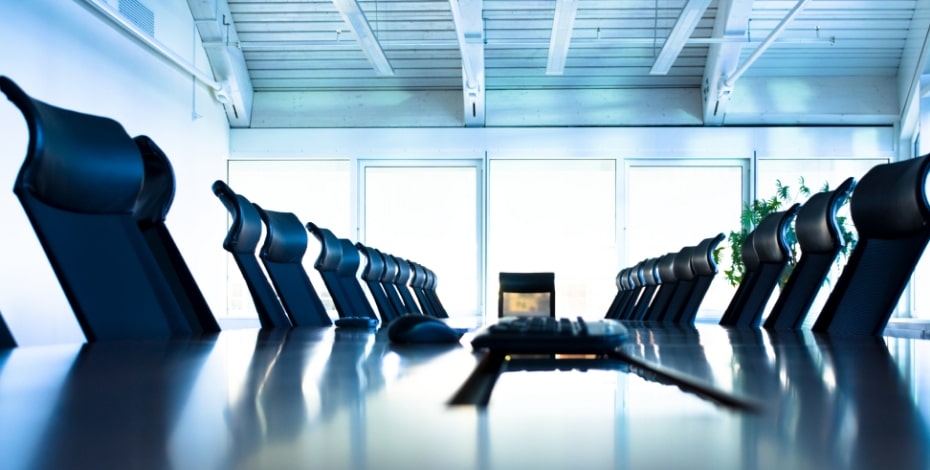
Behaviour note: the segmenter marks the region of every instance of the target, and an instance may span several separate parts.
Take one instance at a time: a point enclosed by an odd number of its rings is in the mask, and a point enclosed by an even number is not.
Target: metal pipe
[[[212,77],[199,70],[192,64],[143,31],[137,26],[123,17],[120,13],[111,6],[101,0],[84,0],[85,3],[117,25],[167,60],[191,75],[199,81],[214,90],[219,97],[224,87]]]
[[[734,82],[740,78],[748,69],[775,40],[794,18],[810,0],[799,0],[798,2],[781,21],[769,34],[756,50],[750,56],[746,61],[742,64],[729,76],[724,79],[724,88],[732,88]]]

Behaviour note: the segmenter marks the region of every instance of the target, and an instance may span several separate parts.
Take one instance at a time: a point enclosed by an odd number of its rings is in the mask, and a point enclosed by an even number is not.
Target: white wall
[[[153,138],[171,159],[177,177],[177,191],[167,224],[215,312],[225,311],[225,253],[220,246],[225,233],[226,212],[209,188],[215,179],[224,179],[228,149],[228,126],[225,114],[205,87],[192,84],[192,79],[101,19],[80,0],[32,0],[0,2],[0,74],[11,78],[31,96],[54,105],[83,112],[110,117],[122,123],[130,135],[146,134]],[[57,281],[12,189],[27,146],[28,133],[20,112],[8,101],[0,98],[0,189],[0,214],[3,233],[0,248],[0,310],[20,345],[42,344],[83,341],[83,337]],[[186,0],[166,0],[146,3],[155,12],[155,38],[209,73],[206,59],[199,46]],[[202,117],[192,120],[193,109]]]
[[[846,127],[617,127],[451,128],[307,129],[233,129],[230,133],[230,158],[485,158],[563,158],[582,157],[605,158],[752,158],[755,152],[759,157],[824,158],[893,158],[897,139],[892,126],[852,126]]]

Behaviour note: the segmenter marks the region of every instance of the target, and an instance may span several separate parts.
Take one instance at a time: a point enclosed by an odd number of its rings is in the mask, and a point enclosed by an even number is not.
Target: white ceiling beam
[[[705,125],[722,125],[725,121],[727,109],[736,82],[766,50],[770,47],[793,20],[811,0],[799,0],[742,64],[737,64],[739,57],[739,50],[727,52],[726,58],[734,61],[728,61],[724,64],[719,56],[720,52],[711,48],[705,68],[703,94],[704,92],[704,109]],[[730,0],[726,6],[722,0],[718,8],[718,22],[715,26],[715,35],[722,16],[727,28],[736,20],[741,24],[746,24],[749,12],[742,9],[751,7],[751,2],[736,0]],[[731,34],[730,30],[725,30],[723,34]],[[719,12],[723,8],[727,8],[725,12]]]
[[[484,25],[482,17],[482,0],[449,0],[450,5],[462,58],[463,74],[464,122],[467,127],[483,127],[485,123],[485,90],[484,83],[485,79],[484,50],[485,46]]]
[[[737,68],[742,48],[745,43],[747,33],[746,29],[752,8],[752,2],[743,0],[719,0],[712,38],[721,40],[732,39],[740,39],[740,42],[726,42],[714,43],[710,45],[705,65],[702,90],[703,106],[703,120],[705,125],[714,125],[718,126],[723,124],[729,100],[730,90],[723,90],[723,77],[730,75]]]
[[[919,2],[915,10],[897,75],[901,113],[899,120],[899,147],[898,152],[901,157],[910,156],[911,147],[910,142],[919,135],[921,136],[916,151],[919,155],[930,153],[930,2]]]
[[[553,20],[552,31],[550,37],[549,52],[546,73],[548,75],[563,75],[564,69],[569,47],[571,41],[578,4],[578,0],[557,0]]]
[[[689,0],[682,10],[672,30],[667,38],[650,71],[651,75],[663,75],[667,74],[696,27],[710,3],[710,0]]]
[[[386,57],[380,43],[375,35],[367,18],[356,0],[333,0],[334,5],[355,34],[359,45],[373,67],[377,75],[382,76],[390,76],[394,75],[394,71]]]
[[[214,76],[222,84],[222,90],[218,93],[223,104],[231,127],[249,127],[251,120],[254,92],[249,73],[239,41],[227,0],[188,0],[189,7]]]
[[[738,66],[736,70],[726,76],[724,85],[728,88],[732,88],[734,84],[751,66],[775,41],[793,20],[811,0],[799,0],[796,4],[776,26],[762,42],[743,63]]]

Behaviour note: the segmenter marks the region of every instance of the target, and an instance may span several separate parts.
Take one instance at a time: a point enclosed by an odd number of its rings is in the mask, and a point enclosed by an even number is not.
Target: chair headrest
[[[690,281],[696,276],[691,261],[695,247],[684,247],[673,257],[673,264],[674,276],[679,280]]]
[[[926,229],[930,218],[930,207],[927,200],[926,191],[927,178],[930,167],[930,155],[899,162],[879,165],[874,167],[862,177],[851,199],[851,212],[854,223],[860,238],[892,239],[908,237]]]
[[[713,258],[713,253],[717,246],[726,238],[722,232],[717,235],[703,240],[696,246],[692,252],[691,264],[696,276],[710,276],[717,273],[717,265]]]
[[[261,252],[261,256],[271,261],[279,263],[300,263],[306,251],[308,243],[307,231],[295,214],[287,212],[279,212],[262,209],[259,205],[254,205],[258,211],[267,228],[267,234]]]
[[[342,276],[356,276],[359,265],[361,261],[359,251],[352,242],[346,239],[337,239],[340,244],[341,254],[338,266],[336,271]]]
[[[115,120],[59,108],[31,98],[9,78],[0,76],[0,89],[21,111],[29,129],[30,136],[26,157],[21,167],[14,187],[17,193],[24,192],[47,205],[73,213],[131,213],[141,190],[144,174],[143,162],[138,149],[122,126]]]
[[[381,278],[380,277],[381,282],[394,283],[399,271],[397,260],[392,254],[382,253],[383,263],[384,261],[384,267]]]
[[[778,263],[785,262],[789,255],[789,247],[786,236],[788,228],[795,217],[801,204],[795,204],[784,211],[771,213],[763,219],[753,233],[752,246],[761,263]]]
[[[642,271],[641,269],[642,283],[645,286],[652,286],[657,285],[661,282],[657,268],[659,258],[651,258],[646,260],[642,264]]]
[[[141,224],[155,224],[164,221],[172,204],[175,193],[175,179],[172,167],[166,155],[155,143],[152,139],[141,134],[133,139],[142,157],[144,168],[144,179],[142,189],[133,211],[136,220]]]
[[[365,280],[379,281],[384,269],[384,263],[380,254],[373,249],[359,242],[357,242],[355,246],[360,252],[364,254],[367,261],[361,275]]]
[[[411,261],[412,275],[410,282],[412,286],[423,289],[426,285],[426,280],[427,282],[426,274],[423,267],[419,263]]]
[[[661,284],[677,281],[677,279],[674,268],[674,263],[676,255],[675,253],[667,253],[659,258],[656,268],[658,272],[658,279]]]
[[[258,211],[249,200],[233,191],[224,181],[216,180],[212,186],[213,191],[227,209],[232,219],[231,225],[223,245],[224,249],[232,253],[249,253],[254,254],[262,234],[262,222]]]
[[[307,229],[321,242],[321,251],[315,263],[315,267],[319,270],[335,272],[338,268],[342,254],[342,249],[339,240],[330,230],[318,226],[311,221],[306,224]]]
[[[837,250],[844,243],[835,214],[843,204],[855,184],[855,178],[848,178],[838,187],[834,190],[813,195],[799,209],[795,223],[795,230],[802,252],[817,253],[829,253]]]

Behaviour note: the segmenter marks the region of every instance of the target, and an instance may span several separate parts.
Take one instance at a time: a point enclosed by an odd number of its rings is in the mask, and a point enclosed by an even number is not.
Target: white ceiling
[[[743,124],[893,124],[899,121],[912,87],[919,83],[927,41],[926,0],[581,0],[277,0],[229,0],[224,38],[236,37],[259,115],[266,116],[271,112],[258,108],[282,101],[266,96],[352,96],[348,107],[363,108],[367,99],[386,92],[434,93],[426,96],[458,96],[461,104],[455,121],[465,125],[498,125],[493,112],[542,98],[571,96],[577,106],[591,96],[602,96],[607,107],[624,95],[624,102],[651,103],[652,107],[675,107],[678,100],[687,102],[663,124],[710,125]],[[682,47],[666,73],[649,73],[682,13],[690,8],[701,14],[696,26],[675,43]],[[363,49],[343,11],[358,5],[389,67],[386,75]],[[561,24],[568,40],[563,71],[546,69],[551,54],[558,54],[559,46],[551,43],[555,24]],[[615,125],[620,116],[592,124]],[[294,125],[306,125],[307,119],[294,118]]]

